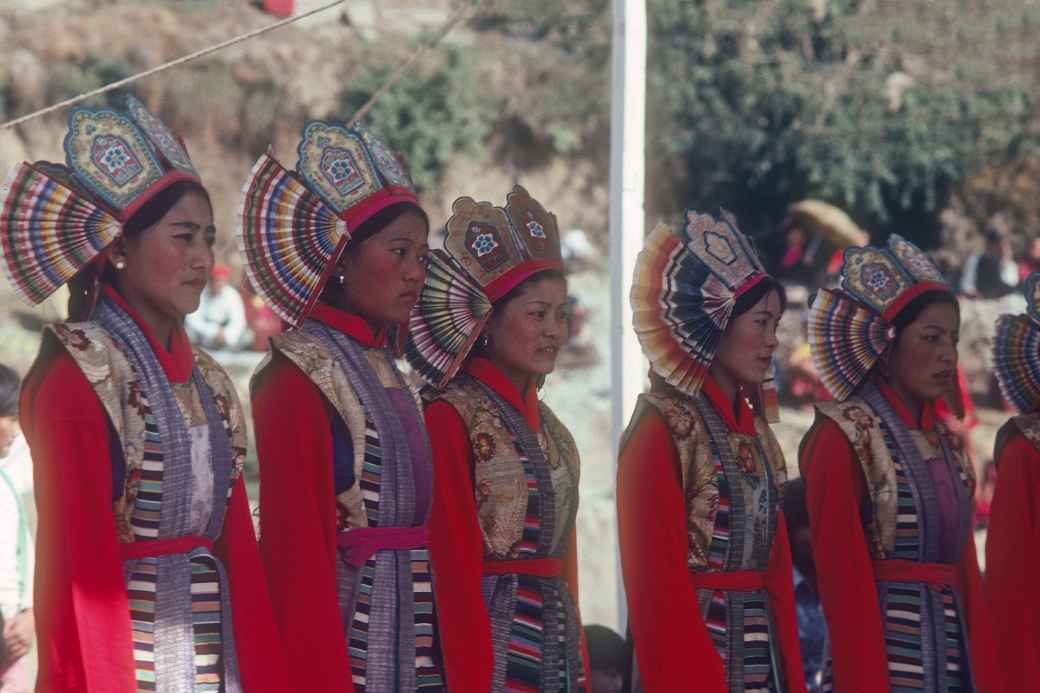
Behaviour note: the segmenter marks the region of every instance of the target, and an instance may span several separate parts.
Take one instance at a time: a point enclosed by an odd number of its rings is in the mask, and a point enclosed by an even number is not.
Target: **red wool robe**
[[[268,367],[261,382],[255,384],[252,399],[257,449],[261,467],[261,551],[276,616],[286,648],[296,691],[344,693],[354,692],[343,624],[337,597],[336,564],[339,559],[336,543],[337,527],[333,471],[333,441],[329,417],[337,415],[318,389],[294,363],[280,356]],[[453,605],[468,598],[458,585],[440,575],[433,555],[435,600],[442,644],[446,685],[450,691],[482,691],[481,679],[469,660],[471,651],[464,634],[449,626]],[[384,344],[384,334],[374,332],[361,317],[318,305],[309,316],[347,335],[365,347],[374,348]]]
[[[430,522],[431,536],[431,555],[437,581],[447,583],[460,598],[440,611],[442,622],[442,646],[446,659],[461,656],[471,670],[475,687],[460,690],[484,692],[489,689],[494,665],[490,623],[481,590],[485,553],[483,536],[478,519],[474,491],[473,475],[474,459],[469,434],[463,419],[451,404],[441,400],[431,404],[425,411],[425,421],[431,439],[435,472],[433,511]],[[531,430],[537,433],[541,428],[536,389],[529,388],[525,400],[503,372],[486,359],[471,356],[465,367],[466,372],[487,385],[522,414]],[[569,585],[575,605],[579,602],[576,531],[572,530],[563,564],[563,579]],[[582,647],[586,681],[590,681],[587,651]]]
[[[870,554],[861,518],[863,508],[869,506],[866,480],[849,440],[833,420],[825,419],[816,426],[801,446],[799,464],[806,481],[807,502],[819,593],[827,620],[833,663],[835,688],[842,693],[885,693],[891,690],[881,612]],[[1000,692],[992,631],[984,600],[973,535],[969,534],[958,573],[961,584],[970,646],[970,659],[979,693]],[[925,404],[918,422],[891,387],[881,384],[880,390],[909,429],[934,430],[936,416],[933,402]]]
[[[701,616],[695,587],[688,566],[687,510],[681,480],[680,459],[667,424],[658,409],[649,406],[620,454],[617,490],[621,557],[629,610],[629,621],[644,689],[649,693],[684,690],[683,686],[695,686],[698,691],[721,693],[729,691],[723,665]],[[783,517],[780,513],[765,584],[774,608],[788,693],[805,691],[794,603],[790,547]],[[756,436],[753,412],[742,398],[736,413],[709,374],[701,388],[730,430]]]
[[[1016,428],[1009,436],[1000,453],[998,464],[998,480],[993,500],[986,545],[986,590],[1000,653],[1006,691],[1023,690],[1027,682],[1040,683],[1040,610],[1036,598],[1036,575],[1040,574],[1040,555],[1036,552],[1040,542],[1040,451]]]
[[[21,393],[21,424],[31,449],[38,518],[35,584],[35,615],[39,656],[38,691],[70,693],[119,693],[136,690],[130,612],[112,506],[113,475],[108,422],[102,404],[72,357],[59,346],[35,366]],[[279,693],[289,690],[289,680],[260,562],[244,482],[240,476],[229,501],[215,553],[227,571],[235,639],[242,686],[248,691]],[[170,382],[184,383],[191,377],[192,350],[182,330],[174,334],[170,352],[160,346],[147,326],[114,292],[109,292],[143,329]]]

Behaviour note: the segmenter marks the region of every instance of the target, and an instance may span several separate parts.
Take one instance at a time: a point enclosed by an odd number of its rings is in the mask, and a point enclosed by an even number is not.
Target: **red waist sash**
[[[188,535],[169,539],[145,540],[119,544],[122,561],[151,557],[187,553],[197,548],[205,548],[212,554],[215,549],[212,541],[206,537],[195,535]]]
[[[405,550],[427,548],[429,541],[429,528],[425,525],[413,527],[372,527],[358,528],[338,534],[336,540],[337,547],[344,550],[344,561],[355,568],[360,568],[376,552],[382,550]]]
[[[527,575],[548,578],[562,578],[563,570],[562,560],[557,558],[539,558],[537,559],[495,560],[485,560],[483,567],[484,575],[499,575],[514,574]]]
[[[750,592],[765,589],[766,585],[766,573],[761,571],[742,570],[740,571],[723,571],[699,573],[693,573],[693,580],[696,588],[702,588],[720,591]]]
[[[934,563],[926,563],[904,560],[896,560],[880,560],[872,562],[875,580],[885,582],[916,582],[925,583],[935,587],[945,586],[956,587],[960,584],[954,564]]]

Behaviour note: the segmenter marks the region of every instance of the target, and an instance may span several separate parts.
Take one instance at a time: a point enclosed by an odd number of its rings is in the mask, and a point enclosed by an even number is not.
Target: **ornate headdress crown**
[[[0,192],[0,246],[3,250],[4,271],[19,295],[32,303],[41,302],[90,263],[120,234],[123,225],[134,213],[163,190],[180,181],[200,181],[197,173],[181,141],[135,97],[127,96],[128,114],[122,114],[110,109],[74,109],[69,117],[69,130],[64,141],[67,166],[41,162],[16,166]]]
[[[453,204],[451,217],[446,224],[442,239],[444,250],[469,273],[492,301],[498,300],[518,284],[536,272],[549,269],[563,270],[559,236],[555,216],[549,213],[518,184],[508,196],[505,207],[495,207],[489,202],[478,202],[469,197],[460,197]]]
[[[247,272],[254,287],[281,318],[296,326],[310,311],[355,230],[379,211],[399,202],[418,205],[415,189],[402,162],[374,134],[359,124],[348,126],[316,121],[306,124],[298,150],[299,157],[295,172],[289,171],[268,153],[260,157],[243,187],[239,244],[246,257]]]
[[[893,234],[885,247],[863,246],[846,249],[840,276],[839,291],[820,290],[811,304],[808,321],[808,339],[815,367],[828,390],[837,400],[845,400],[860,384],[893,340],[894,336],[890,323],[914,298],[930,291],[950,291],[940,271],[924,252],[901,236]]]
[[[1040,406],[1040,272],[1032,272],[1023,286],[1028,311],[1023,315],[1002,315],[997,319],[993,348],[993,365],[998,382],[1006,398],[1021,412],[1031,411]]]
[[[431,252],[426,282],[410,323],[409,340],[405,353],[412,366],[431,384],[441,388],[457,373],[490,315],[493,304],[526,279],[541,271],[564,269],[556,218],[518,184],[508,196],[505,207],[495,207],[489,202],[478,202],[469,197],[457,198],[452,207],[453,213],[440,237],[433,239],[432,246],[443,245]]]
[[[678,234],[662,222],[650,233],[637,260],[630,298],[633,311],[633,326],[653,370],[672,386],[690,396],[699,391],[739,297],[767,276],[760,261],[745,236],[740,232],[732,215],[724,211],[719,218],[688,209],[684,215],[685,223]],[[774,418],[771,373],[765,382],[764,402],[769,417]]]

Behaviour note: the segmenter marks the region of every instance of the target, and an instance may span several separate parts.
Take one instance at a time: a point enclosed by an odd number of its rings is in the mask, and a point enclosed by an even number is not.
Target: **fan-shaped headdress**
[[[183,181],[199,182],[199,177],[181,141],[137,99],[129,95],[126,115],[110,109],[74,109],[70,115],[68,132],[64,141],[66,166],[45,162],[23,163],[14,169],[0,191],[0,245],[5,273],[19,295],[33,303],[39,303],[76,275],[120,235],[123,226],[141,207],[171,185]]]
[[[437,387],[443,387],[458,371],[490,316],[492,305],[529,277],[546,270],[564,271],[556,219],[522,187],[516,185],[501,208],[487,202],[478,202],[467,196],[454,201],[451,217],[439,237],[433,240],[426,282],[411,319],[406,357],[423,378]]]
[[[401,161],[374,134],[359,124],[348,126],[317,121],[306,124],[299,147],[296,171],[288,171],[269,153],[259,157],[243,187],[239,244],[246,258],[247,273],[255,289],[284,321],[297,326],[312,309],[355,229],[382,209],[398,203],[418,204],[415,189]]]
[[[691,209],[684,212],[684,226],[677,232],[663,223],[652,229],[637,259],[630,297],[635,332],[654,372],[679,391],[692,396],[698,392],[715,356],[720,340],[728,325],[737,299],[767,276],[761,263],[746,237],[740,232],[732,215],[723,211],[721,220]],[[775,417],[771,390],[761,405],[766,405],[770,419]]]
[[[1021,412],[1030,412],[1040,406],[1040,272],[1033,272],[1027,279],[1024,286],[1024,292],[1027,303],[1027,313],[1023,315],[1002,315],[997,319],[993,350],[993,360],[994,370],[1002,391],[1007,399]]]
[[[913,299],[929,291],[950,291],[938,268],[918,247],[898,235],[892,235],[884,247],[865,246],[848,248],[845,252],[838,291],[820,290],[812,303],[808,318],[808,339],[815,367],[828,391],[839,401],[845,400],[861,383],[895,338],[891,322]]]

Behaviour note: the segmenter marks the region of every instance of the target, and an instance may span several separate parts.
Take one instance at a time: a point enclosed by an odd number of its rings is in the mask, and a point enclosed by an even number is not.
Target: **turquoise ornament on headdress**
[[[128,97],[129,116],[110,109],[76,109],[70,114],[69,130],[64,141],[67,165],[39,162],[16,167],[0,190],[0,240],[4,272],[20,296],[33,303],[39,303],[80,272],[120,235],[124,223],[143,205],[173,183],[188,180],[198,182],[198,176],[182,144],[163,123],[133,97]]]
[[[395,204],[406,203],[418,206],[417,196],[404,166],[379,138],[359,124],[347,125],[315,121],[306,124],[298,148],[298,160],[295,172],[285,168],[269,153],[259,157],[243,187],[239,246],[245,255],[249,280],[272,309],[286,322],[298,326],[312,309],[347,244],[359,226],[381,210]]]
[[[950,291],[940,271],[924,252],[900,236],[893,234],[884,247],[866,246],[849,248],[845,251],[838,292],[820,289],[810,307],[807,328],[809,345],[818,374],[831,395],[840,401],[847,399],[863,381],[890,345],[895,335],[890,323],[910,301],[928,291]]]
[[[129,116],[110,109],[74,109],[70,115],[68,132],[64,141],[67,165],[90,192],[109,207],[121,221],[125,222],[145,203],[171,184],[186,180],[199,181],[199,177],[184,147],[161,121],[149,112],[139,100],[131,96],[127,99]]]

